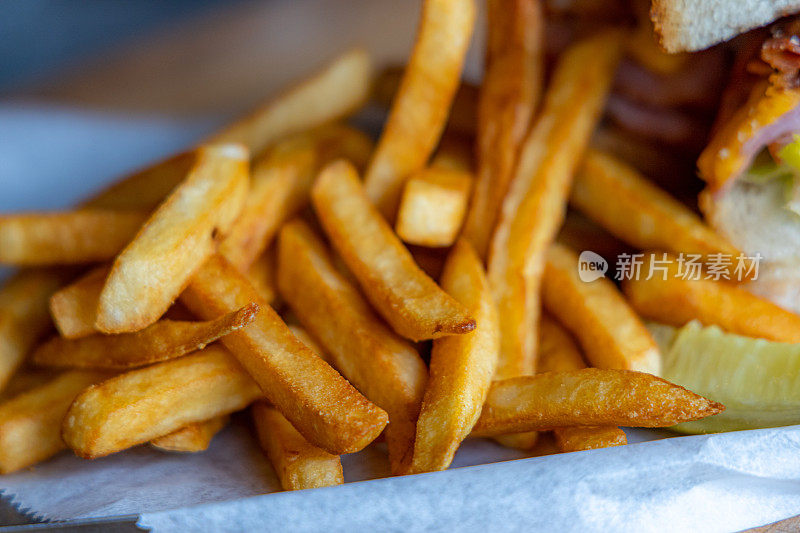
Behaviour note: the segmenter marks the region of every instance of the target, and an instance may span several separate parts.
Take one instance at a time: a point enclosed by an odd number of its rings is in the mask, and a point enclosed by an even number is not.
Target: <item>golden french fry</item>
[[[472,183],[472,176],[468,172],[448,170],[431,166],[412,175],[405,184],[402,195],[396,223],[396,233],[402,240],[410,244],[432,247],[450,247],[455,241],[464,219]]]
[[[535,371],[536,330],[540,306],[539,297],[542,272],[547,250],[563,220],[570,183],[603,107],[621,50],[621,34],[615,31],[604,31],[596,36],[574,44],[562,55],[546,93],[542,111],[522,146],[515,173],[504,201],[492,242],[488,264],[488,276],[501,318],[501,351],[495,378],[499,379],[530,374]]]
[[[441,281],[442,288],[467,307],[478,323],[476,330],[468,334],[435,339],[430,364],[430,373],[416,430],[416,435],[410,472],[414,473],[447,469],[459,445],[469,434],[479,415],[490,386],[499,349],[499,328],[496,310],[480,259],[467,241],[462,239],[456,243],[449,256]]]
[[[105,265],[92,270],[77,280],[53,293],[49,300],[50,313],[61,336],[70,339],[83,337],[96,333],[95,325],[97,306],[99,297],[110,269]]]
[[[262,394],[258,387],[226,349],[215,345],[194,354],[125,373],[88,388],[75,399],[64,418],[62,432],[65,443],[82,458],[93,458],[105,456],[167,434],[191,424],[243,409]],[[131,405],[136,407],[136,416],[131,416]]]
[[[294,336],[282,320],[257,294],[245,277],[218,255],[214,255],[195,275],[180,299],[192,312],[207,321],[253,302],[257,302],[261,310],[252,324],[223,338],[222,342],[231,351],[260,386],[266,397],[310,442],[335,454],[355,452],[363,448],[377,437],[388,422],[387,414],[365,398],[337,372]]]
[[[30,362],[42,366],[69,368],[81,368],[105,370],[125,370],[176,358],[200,349],[226,335],[243,328],[253,321],[259,309],[257,304],[252,303],[236,311],[206,322],[190,322],[167,320],[161,320],[138,332],[116,335],[93,335],[77,339],[68,339],[56,337],[41,345],[33,352]]]
[[[89,209],[54,213],[29,213],[0,216],[0,263],[27,266],[42,266],[60,264],[78,264],[111,259],[132,239],[147,217],[147,213],[136,211],[121,211]]]
[[[681,267],[677,257],[667,254],[645,254],[639,279],[623,280],[623,290],[628,300],[637,313],[648,319],[676,326],[681,326],[695,319],[707,326],[716,325],[730,332],[741,335],[789,343],[800,343],[800,316],[727,282],[700,278],[696,279],[681,272]]]
[[[641,175],[632,167],[608,153],[595,150],[589,150],[582,166],[575,178],[570,198],[571,204],[612,234],[636,248],[666,250],[677,253],[691,253],[706,256],[717,253],[729,254],[735,256],[739,253],[733,246],[707,226],[687,207],[664,192]]]
[[[133,240],[116,259],[100,295],[97,311],[96,328],[103,333],[121,333],[140,330],[156,321],[168,308],[188,282],[191,276],[214,251],[216,234],[225,235],[230,229],[241,209],[247,192],[248,166],[248,151],[240,145],[210,145],[199,149],[198,160],[186,178],[156,210]]]
[[[567,372],[587,368],[578,348],[566,330],[547,315],[542,315],[539,331],[539,355],[538,368],[539,372]],[[598,426],[596,427],[575,427],[555,428],[553,432],[560,451],[567,452],[601,448],[627,444],[626,434],[619,428],[612,426]]]
[[[240,143],[245,145],[253,155],[257,154],[282,137],[310,129],[325,123],[335,121],[356,111],[366,100],[369,94],[372,74],[369,55],[362,49],[354,49],[340,56],[318,73],[263,105],[255,111],[212,136],[207,142],[214,143]]]
[[[67,447],[61,437],[61,425],[69,406],[77,395],[89,386],[105,378],[106,374],[84,371],[72,371],[60,375],[9,400],[0,404],[0,474],[6,474],[46,460]]]
[[[486,70],[481,88],[478,110],[478,130],[477,147],[478,169],[475,189],[463,231],[481,257],[485,258],[503,200],[514,172],[517,156],[542,91],[543,68],[543,24],[542,3],[537,0],[489,0],[488,5],[488,50],[486,56]]]
[[[589,282],[581,281],[578,272],[578,255],[560,244],[553,244],[548,252],[542,288],[542,296],[545,308],[577,338],[589,363],[598,368],[632,370],[652,373],[658,375],[660,370],[660,356],[657,346],[644,325],[611,281],[603,277]]]
[[[416,419],[419,413],[427,375],[425,364],[412,346],[393,332],[375,315],[357,289],[337,271],[324,244],[302,221],[293,221],[284,226],[280,235],[278,279],[279,290],[299,320],[321,344],[333,363],[355,387],[389,414],[389,425],[385,431],[392,471],[397,474],[403,470],[405,462],[410,460],[413,447]]]
[[[175,452],[194,453],[204,451],[208,448],[213,437],[227,425],[229,420],[229,415],[222,415],[200,422],[195,422],[161,437],[155,438],[149,442],[154,447],[164,451]]]
[[[309,443],[283,416],[280,412],[264,402],[256,402],[251,409],[258,439],[262,448],[270,460],[284,490],[302,490],[343,484],[344,480],[341,462],[339,457]]]
[[[369,197],[388,220],[393,220],[404,182],[409,175],[425,166],[438,141],[446,122],[449,110],[458,85],[475,18],[475,7],[472,0],[425,0],[415,44],[376,150],[365,176],[365,189]]]
[[[553,431],[559,450],[564,453],[568,452],[581,451],[626,445],[627,441],[626,434],[617,426],[607,426],[570,427],[562,428],[555,428]]]
[[[631,371],[588,368],[570,372],[554,372],[508,379],[493,383],[480,417],[473,430],[473,436],[490,436],[515,432],[547,430],[560,427],[581,426],[667,427],[684,421],[696,420],[722,412],[724,406],[653,375]]]
[[[329,165],[322,171],[312,191],[312,201],[321,223],[337,251],[359,282],[366,296],[397,333],[413,340],[429,339],[451,334],[467,333],[475,328],[475,321],[468,314],[465,308],[440,289],[414,262],[412,257],[367,197],[358,179],[355,169],[349,163],[340,160]]]
[[[14,373],[20,366],[37,341],[52,327],[47,308],[48,301],[51,295],[64,281],[64,275],[52,271],[26,270],[13,275],[0,289],[0,391],[4,388]]]
[[[276,258],[272,247],[259,256],[247,270],[246,276],[260,297],[266,302],[274,307],[277,297],[276,278]]]

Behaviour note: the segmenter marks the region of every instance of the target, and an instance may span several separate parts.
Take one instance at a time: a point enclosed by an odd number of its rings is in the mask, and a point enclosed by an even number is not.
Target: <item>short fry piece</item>
[[[477,178],[463,235],[468,238],[482,258],[486,257],[491,237],[496,225],[502,203],[512,177],[519,150],[526,134],[534,111],[542,92],[544,35],[542,3],[538,0],[487,1],[488,34],[485,75],[481,86],[478,113],[477,153],[478,165]]]
[[[250,114],[212,136],[207,143],[240,143],[245,145],[252,154],[257,154],[282,137],[307,130],[344,117],[356,111],[367,99],[371,84],[371,68],[369,55],[362,49],[354,49],[343,54],[313,76],[268,102]]]
[[[416,173],[409,178],[404,187],[396,224],[396,232],[401,239],[410,244],[432,247],[447,247],[454,243],[463,222],[472,183],[472,176],[466,172],[431,167]]]
[[[239,213],[245,199],[248,175],[248,151],[240,145],[213,145],[200,148],[197,162],[186,178],[154,213],[133,240],[116,259],[101,293],[98,305],[96,328],[103,333],[121,333],[140,330],[156,321],[167,309],[187,284],[191,276],[214,251],[215,233],[226,234]]]
[[[465,333],[474,329],[475,323],[464,307],[439,288],[414,262],[412,257],[364,193],[354,168],[345,161],[337,161],[327,166],[320,175],[312,191],[312,202],[323,227],[337,251],[359,282],[366,296],[397,333],[412,340],[425,340],[451,334]]]
[[[280,238],[278,280],[280,292],[300,321],[321,344],[333,363],[355,387],[389,414],[389,424],[386,430],[386,439],[393,473],[401,473],[405,461],[410,461],[413,446],[416,420],[418,416],[427,377],[427,368],[414,348],[387,327],[374,313],[357,289],[337,271],[324,244],[302,221],[293,221],[283,227]]]
[[[467,241],[462,239],[457,242],[447,261],[441,282],[444,289],[468,308],[478,323],[476,330],[468,334],[441,338],[434,341],[430,365],[430,373],[416,430],[413,459],[410,471],[414,473],[447,469],[459,445],[469,434],[479,415],[490,386],[499,349],[499,328],[496,310],[480,259]]]
[[[109,271],[109,267],[101,266],[90,271],[79,279],[55,292],[50,298],[49,302],[50,312],[57,329],[62,336],[69,339],[79,338],[96,333],[95,325],[98,300]]]
[[[30,213],[0,216],[0,263],[27,266],[41,266],[61,264],[80,264],[111,259],[131,240],[147,217],[147,213],[132,211],[92,210],[85,209],[58,213]]]
[[[694,319],[707,326],[716,325],[732,333],[780,342],[800,343],[800,316],[784,309],[769,301],[737,287],[731,283],[706,279],[685,279],[680,270],[680,264],[675,256],[659,253],[646,255],[642,265],[642,273],[653,273],[649,280],[644,274],[640,279],[623,281],[623,290],[631,305],[640,315],[651,320],[676,326],[682,326]]]
[[[63,374],[27,391],[0,405],[0,474],[10,473],[48,459],[67,447],[61,436],[62,421],[70,405],[77,395],[87,387],[103,379],[106,375],[94,372],[73,371]]]
[[[488,275],[501,318],[501,349],[495,379],[533,374],[535,370],[536,331],[540,305],[539,297],[543,266],[548,246],[554,239],[563,220],[572,177],[601,113],[621,51],[622,35],[615,31],[605,31],[596,36],[573,44],[561,57],[547,91],[542,111],[527,137],[521,150],[516,170],[503,204],[498,224],[492,241],[488,267]]]
[[[13,275],[0,289],[0,391],[4,388],[13,374],[20,366],[37,341],[52,327],[47,308],[47,303],[51,295],[63,281],[63,275],[50,271],[26,270]]]
[[[472,32],[475,16],[475,8],[473,0],[425,0],[415,44],[376,150],[365,176],[365,189],[369,197],[389,221],[394,219],[404,182],[409,175],[425,166],[438,141],[446,122],[448,113],[460,79],[463,64]]]
[[[653,375],[632,371],[588,369],[569,372],[547,373],[508,379],[493,383],[480,417],[473,431],[473,436],[490,436],[515,432],[538,431],[570,426],[596,426],[667,427],[683,421],[696,420],[722,412],[724,406]]]
[[[676,253],[691,253],[706,256],[717,253],[728,254],[735,256],[739,253],[733,246],[707,226],[687,207],[664,192],[626,163],[605,152],[590,150],[574,182],[569,202],[575,207],[615,236],[636,248],[664,250]]]
[[[218,346],[213,346],[194,354],[125,373],[87,389],[77,397],[64,418],[63,439],[82,458],[97,458],[143,443],[189,425],[242,409],[262,395],[259,388],[226,349]],[[135,406],[136,416],[130,416],[132,406]]]
[[[541,319],[539,333],[539,372],[567,372],[587,368],[577,347],[566,331],[549,316],[544,315]],[[627,444],[626,434],[619,428],[612,426],[600,426],[598,427],[577,427],[555,428],[553,432],[558,446],[561,452],[568,452],[602,448]]]
[[[553,244],[548,252],[542,294],[545,308],[577,338],[589,363],[598,368],[633,370],[652,373],[658,375],[660,371],[660,358],[658,348],[643,323],[610,280],[602,278],[589,282],[582,281],[578,274],[578,255],[560,244]]]
[[[337,372],[292,334],[284,322],[256,293],[245,277],[219,255],[213,255],[195,276],[180,300],[194,313],[204,319],[212,319],[253,302],[259,305],[260,311],[255,320],[248,326],[223,338],[222,342],[233,353],[259,385],[267,399],[312,443],[334,454],[349,453],[362,449],[377,437],[388,422],[387,414],[365,398]]]
[[[339,456],[333,455],[309,443],[283,416],[280,412],[264,402],[256,402],[251,409],[259,442],[271,462],[284,490],[302,490],[343,484],[344,480],[341,462]]]
[[[104,335],[93,335],[77,339],[67,339],[56,337],[43,344],[34,351],[31,358],[33,363],[42,366],[73,368],[85,368],[105,370],[124,370],[176,358],[200,349],[232,332],[243,328],[253,321],[259,309],[257,304],[253,303],[236,311],[206,322],[188,322],[168,320],[161,320],[138,332],[110,336]]]
[[[214,436],[228,424],[229,419],[229,415],[222,415],[205,421],[193,423],[164,436],[151,440],[150,444],[156,448],[166,451],[173,452],[194,453],[204,451],[208,448]]]

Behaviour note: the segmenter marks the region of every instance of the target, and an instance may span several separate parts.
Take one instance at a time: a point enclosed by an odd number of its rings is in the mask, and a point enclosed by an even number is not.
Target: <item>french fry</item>
[[[258,312],[258,304],[252,303],[236,311],[206,322],[192,322],[161,320],[138,332],[116,335],[93,335],[77,339],[54,338],[39,346],[31,355],[31,362],[39,366],[85,369],[112,370],[125,370],[176,358],[200,349],[226,335],[241,329],[251,323]]]
[[[376,150],[365,176],[365,189],[369,197],[388,220],[393,221],[404,182],[409,175],[424,167],[435,148],[446,122],[449,110],[458,85],[475,18],[475,7],[472,0],[424,0],[415,44]]]
[[[580,370],[586,367],[579,350],[567,332],[549,316],[543,315],[541,319],[539,331],[539,372],[566,372]],[[613,426],[598,426],[596,427],[571,427],[555,428],[553,432],[558,446],[561,452],[568,452],[602,448],[627,444],[626,434],[620,429]]]
[[[256,431],[260,445],[270,460],[284,490],[302,490],[343,484],[344,480],[341,462],[339,457],[309,443],[283,416],[280,412],[264,402],[256,402],[251,409]]]
[[[685,421],[696,420],[722,412],[724,406],[653,375],[632,371],[589,368],[570,372],[547,373],[508,379],[493,383],[480,417],[473,430],[472,436],[487,436],[528,431],[538,431],[571,426],[583,427],[592,426],[665,427]]]
[[[311,187],[321,164],[333,158],[344,157],[362,165],[366,164],[367,155],[371,152],[372,143],[364,134],[350,127],[336,124],[292,136],[276,144],[267,156],[255,164],[249,193],[241,213],[229,233],[220,244],[219,251],[227,260],[242,271],[246,271],[259,254],[271,243],[280,225],[308,205]]]
[[[687,207],[667,194],[638,173],[635,169],[610,154],[595,150],[590,150],[575,178],[570,198],[571,204],[612,234],[636,248],[664,250],[677,253],[691,253],[706,256],[720,253],[735,256],[739,253],[733,246],[707,226]],[[614,202],[608,201],[613,196]]]
[[[362,49],[354,49],[340,56],[318,73],[273,99],[245,117],[212,136],[207,143],[240,143],[245,145],[255,156],[280,138],[310,129],[329,122],[333,122],[356,111],[366,100],[369,94],[372,74],[369,55]]]
[[[0,263],[24,266],[44,266],[60,264],[81,264],[111,259],[132,239],[147,217],[147,213],[135,211],[83,210],[54,213],[30,213],[0,216]]]
[[[214,345],[194,354],[125,373],[88,388],[78,396],[69,408],[63,422],[62,434],[67,445],[83,458],[96,458],[111,454],[162,436],[196,422],[200,422],[242,409],[261,396],[261,390],[225,348]],[[135,406],[136,416],[130,416],[132,406]]]
[[[425,364],[412,346],[389,329],[373,312],[356,287],[338,273],[325,246],[306,224],[293,220],[280,231],[278,281],[281,294],[305,328],[319,341],[335,366],[363,394],[389,414],[389,424],[386,430],[386,439],[393,473],[400,473],[411,458],[416,423],[428,374]]]
[[[405,184],[402,195],[396,223],[396,233],[404,241],[410,244],[432,247],[448,247],[454,243],[463,223],[473,179],[469,173],[430,167],[412,175]]]
[[[443,289],[467,307],[478,323],[477,329],[469,334],[446,337],[434,341],[430,365],[430,373],[417,426],[411,468],[412,473],[447,469],[459,445],[469,434],[479,415],[490,386],[499,349],[499,328],[496,310],[480,259],[467,241],[462,239],[456,243],[449,256],[441,281]]]
[[[475,323],[464,307],[444,292],[414,263],[413,258],[370,202],[361,186],[354,168],[349,163],[340,160],[329,165],[322,171],[312,191],[312,202],[322,225],[337,251],[359,282],[366,296],[397,333],[412,340],[429,339],[451,334],[465,333],[474,329]]]
[[[623,291],[635,311],[647,319],[676,326],[681,326],[695,319],[707,326],[716,325],[730,332],[746,336],[766,339],[779,342],[800,343],[800,316],[784,309],[728,282],[700,278],[686,277],[677,258],[668,254],[648,254],[643,259],[642,274],[639,279],[623,280]]]
[[[542,3],[537,0],[489,0],[488,5],[488,50],[486,56],[486,70],[481,88],[478,110],[478,134],[477,143],[478,173],[467,219],[463,231],[481,257],[485,258],[503,200],[514,172],[517,156],[542,91],[543,65],[543,24]]]
[[[51,294],[64,282],[64,275],[46,270],[26,270],[13,275],[0,289],[0,391],[7,385],[9,380],[20,366],[37,341],[52,327],[47,308],[47,304]]]
[[[96,333],[95,325],[98,300],[106,279],[110,270],[108,266],[101,266],[92,270],[77,280],[53,293],[49,300],[50,313],[61,336],[71,339],[83,337]]]
[[[658,375],[660,370],[660,356],[657,346],[644,325],[611,281],[603,278],[588,282],[582,281],[578,274],[578,256],[566,247],[554,243],[548,252],[542,288],[542,296],[545,308],[577,338],[589,363],[596,368],[634,370]]]
[[[216,233],[226,235],[242,208],[247,190],[248,168],[248,152],[241,145],[211,145],[199,149],[198,160],[186,178],[157,209],[132,241],[116,259],[100,295],[97,311],[96,328],[103,333],[121,333],[140,330],[156,321],[167,309],[187,284],[191,276],[214,251]]]
[[[69,406],[77,395],[87,387],[105,378],[106,374],[84,371],[72,371],[60,375],[9,400],[0,404],[0,474],[7,474],[35,464],[51,457],[67,447],[61,436],[61,425]]]
[[[242,330],[226,336],[222,340],[260,386],[266,397],[298,430],[310,442],[334,454],[350,453],[360,450],[376,438],[388,422],[388,415],[357,392],[344,378],[295,337],[276,313],[260,299],[246,278],[220,256],[215,254],[196,274],[180,299],[195,315],[207,320],[228,313],[252,302],[258,303],[260,311],[254,322]]]
[[[151,446],[164,451],[173,452],[194,453],[204,451],[208,448],[214,436],[228,424],[229,419],[229,415],[222,415],[200,422],[195,422],[161,437],[156,438],[150,441]]]
[[[572,177],[602,110],[621,51],[621,34],[615,31],[604,31],[596,36],[574,44],[562,55],[546,93],[542,111],[523,144],[514,176],[502,206],[498,224],[493,237],[488,265],[488,276],[501,318],[501,351],[495,378],[500,379],[534,373],[541,279],[547,248],[553,240],[563,220],[567,197]]]

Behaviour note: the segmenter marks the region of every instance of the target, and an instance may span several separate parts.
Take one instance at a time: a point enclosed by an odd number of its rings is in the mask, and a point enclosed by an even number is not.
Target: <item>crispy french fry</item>
[[[61,264],[80,264],[111,259],[132,239],[147,217],[147,213],[136,211],[121,211],[88,209],[55,213],[30,213],[0,216],[0,263],[25,266],[43,266]]]
[[[14,373],[20,366],[37,341],[52,327],[47,308],[47,303],[51,295],[64,280],[64,275],[50,271],[26,270],[13,275],[0,289],[0,391],[4,388]]]
[[[85,390],[73,402],[64,418],[62,432],[65,443],[82,458],[93,458],[105,456],[167,434],[191,424],[243,409],[263,393],[226,349],[215,345],[194,354],[124,373]],[[136,416],[130,416],[132,405],[136,410]]]
[[[449,110],[458,85],[475,18],[475,7],[472,0],[425,0],[415,44],[376,150],[365,176],[365,189],[369,197],[388,220],[393,220],[404,182],[409,175],[425,166],[438,141],[446,122]]]
[[[548,252],[542,288],[542,296],[545,308],[577,338],[589,363],[598,368],[632,370],[652,373],[658,375],[660,370],[660,356],[657,346],[644,325],[611,281],[604,277],[587,283],[581,280],[578,273],[578,255],[560,244],[553,244]]]
[[[207,142],[214,143],[240,143],[245,145],[253,155],[257,154],[282,137],[310,129],[325,123],[335,121],[356,111],[366,100],[369,94],[372,74],[369,55],[362,49],[354,49],[340,56],[318,73],[263,105],[255,111],[212,136]]]
[[[337,251],[359,282],[366,296],[397,333],[413,340],[429,339],[451,334],[465,333],[474,329],[475,323],[464,307],[444,292],[414,264],[413,258],[370,202],[361,186],[354,168],[349,163],[340,160],[329,165],[322,171],[312,191],[312,201],[321,223]]]
[[[260,311],[254,322],[242,330],[226,336],[222,340],[260,386],[268,400],[312,443],[334,454],[349,453],[360,450],[376,438],[388,422],[388,415],[357,392],[344,378],[295,337],[280,318],[256,293],[244,276],[220,256],[215,254],[196,274],[180,299],[193,313],[204,319],[211,319],[232,311],[251,302],[259,303]]]
[[[251,409],[258,439],[262,448],[270,460],[284,490],[302,490],[343,484],[344,480],[341,462],[339,457],[309,443],[283,416],[280,412],[264,402],[256,402]]]
[[[704,256],[721,253],[735,256],[739,253],[733,246],[707,226],[687,207],[664,192],[641,175],[632,167],[608,153],[590,149],[575,179],[570,198],[571,204],[612,234],[636,248],[666,250],[677,253],[700,254]]]
[[[514,171],[517,156],[542,91],[543,65],[543,24],[542,3],[537,0],[489,0],[488,5],[488,50],[486,56],[486,71],[481,88],[478,110],[478,132],[477,147],[478,169],[474,192],[463,231],[481,257],[485,258],[503,200]]]
[[[344,157],[363,166],[372,147],[372,143],[363,133],[348,126],[334,124],[292,136],[276,144],[267,156],[256,163],[252,173],[251,187],[241,213],[229,233],[220,244],[219,251],[230,263],[245,272],[259,254],[271,243],[281,224],[308,205],[311,187],[321,165],[329,160]]]
[[[213,437],[227,425],[229,420],[229,415],[222,415],[200,422],[195,422],[161,437],[155,438],[149,442],[154,447],[164,451],[175,452],[194,453],[206,450],[209,446]]]
[[[459,445],[469,434],[479,415],[490,386],[499,349],[499,328],[496,310],[480,259],[467,241],[462,239],[456,243],[449,256],[441,281],[443,289],[467,307],[478,323],[477,329],[469,334],[446,337],[434,341],[430,365],[430,373],[417,426],[413,457],[410,472],[423,472],[447,469]]]
[[[596,426],[667,427],[683,421],[696,420],[722,412],[724,406],[653,375],[631,371],[588,368],[570,372],[545,373],[534,376],[524,376],[496,382],[492,385],[481,415],[473,431],[473,436],[490,436],[512,432],[539,431],[568,426]]]
[[[100,295],[97,311],[96,328],[103,333],[120,333],[140,330],[156,321],[167,309],[187,284],[191,276],[214,251],[216,233],[225,235],[230,229],[241,209],[247,192],[248,166],[248,151],[240,145],[211,145],[199,149],[198,160],[186,178],[157,209],[133,240],[116,259]]]
[[[252,303],[236,311],[206,322],[190,322],[167,320],[161,320],[138,332],[116,335],[93,335],[77,339],[67,339],[60,337],[55,337],[37,348],[31,356],[31,362],[37,365],[49,367],[76,368],[107,370],[125,370],[176,358],[200,349],[226,335],[243,328],[253,321],[259,309],[257,304]]]
[[[53,293],[49,300],[50,313],[59,332],[64,337],[70,339],[79,338],[96,333],[95,325],[98,300],[109,271],[109,266],[101,266],[92,270],[77,280]]]
[[[446,170],[441,168],[429,167],[412,175],[405,184],[402,195],[396,223],[396,233],[404,241],[410,244],[432,247],[447,247],[454,243],[464,220],[472,182],[471,174],[461,171]]]
[[[539,372],[567,372],[587,368],[578,348],[568,333],[557,323],[547,315],[542,315],[539,332]],[[613,426],[599,426],[595,427],[575,427],[555,428],[553,432],[560,451],[565,452],[577,451],[623,445],[627,443],[626,434],[620,429]]]
[[[707,326],[716,325],[732,333],[780,342],[800,343],[800,316],[784,309],[769,301],[737,287],[732,283],[692,277],[681,271],[680,263],[674,255],[660,254],[645,254],[639,279],[623,280],[623,290],[629,302],[640,315],[651,320],[680,327],[694,319]]]
[[[84,371],[72,371],[60,375],[5,402],[0,405],[0,474],[6,474],[46,460],[67,447],[61,437],[62,421],[70,405],[76,396],[87,387],[105,378],[106,374]]]
[[[615,31],[604,31],[596,36],[574,44],[563,54],[555,71],[546,94],[543,109],[522,147],[515,174],[503,203],[498,225],[493,237],[488,265],[488,276],[501,318],[501,351],[495,378],[500,379],[534,373],[541,279],[546,252],[562,223],[571,179],[601,112],[621,51],[621,34]]]
[[[425,364],[412,346],[393,332],[375,315],[357,289],[337,271],[324,244],[303,222],[293,221],[283,227],[280,238],[278,278],[279,290],[300,321],[322,345],[342,374],[369,399],[388,412],[389,420],[386,436],[392,470],[396,474],[402,471],[406,461],[410,461],[413,447],[416,419],[419,413],[427,375]]]
[[[276,258],[272,248],[271,248],[260,255],[258,259],[248,268],[246,276],[260,297],[273,307],[277,298],[276,278]]]

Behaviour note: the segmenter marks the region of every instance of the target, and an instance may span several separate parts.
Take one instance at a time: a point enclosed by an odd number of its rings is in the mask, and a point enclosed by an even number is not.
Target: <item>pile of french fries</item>
[[[373,82],[368,54],[359,50],[346,53],[319,72],[193,148],[126,178],[70,211],[0,216],[0,263],[21,267],[0,292],[0,472],[9,473],[41,462],[66,449],[90,460],[146,443],[166,452],[202,452],[234,413],[250,407],[255,434],[286,491],[344,483],[340,455],[359,451],[383,435],[393,475],[446,470],[464,439],[489,436],[504,444],[531,450],[539,433],[552,431],[562,452],[626,444],[621,426],[663,427],[720,413],[725,407],[659,378],[659,352],[641,316],[673,323],[693,318],[737,326],[736,318],[687,290],[647,281],[630,282],[623,293],[607,278],[584,284],[577,276],[577,252],[556,241],[569,204],[635,248],[709,254],[733,250],[693,214],[618,158],[589,147],[630,32],[624,28],[604,28],[570,45],[545,77],[543,10],[538,0],[490,0],[486,74],[474,107],[459,104],[461,71],[475,21],[474,0],[425,0],[415,46],[393,92],[388,118],[377,143],[344,121],[369,101]],[[709,282],[692,290],[745,298],[736,287]],[[739,327],[764,334],[756,322]]]

